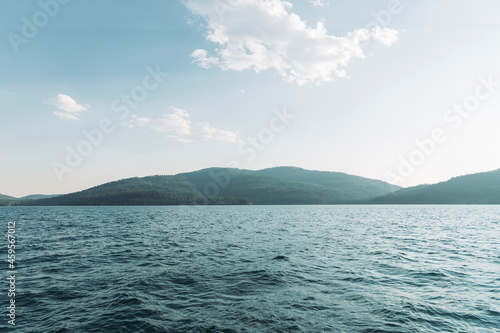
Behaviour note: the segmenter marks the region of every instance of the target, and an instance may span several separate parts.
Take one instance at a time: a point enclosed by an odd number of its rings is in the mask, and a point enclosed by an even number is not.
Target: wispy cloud
[[[63,94],[59,94],[54,98],[50,99],[44,103],[53,106],[64,112],[54,112],[54,114],[62,119],[75,120],[81,120],[79,117],[79,113],[82,112],[87,111],[89,107],[88,105],[84,105],[77,103],[74,99],[67,95]]]
[[[0,90],[0,94],[7,95],[15,95],[13,93],[8,91]]]
[[[174,113],[164,114],[161,118],[155,119],[144,117],[140,117],[136,115],[132,115],[131,118],[125,125],[131,128],[138,127],[145,127],[150,128],[158,132],[167,133],[169,138],[179,142],[187,142],[191,133],[191,122],[189,119],[189,115],[187,111],[177,108],[173,108]]]
[[[208,52],[202,49],[198,49],[193,52],[192,51],[191,57],[195,58],[199,66],[203,68],[209,68],[215,65],[219,65],[219,58],[215,57],[208,57]]]
[[[290,2],[279,0],[246,0],[234,1],[222,10],[211,1],[203,0],[185,0],[184,3],[191,12],[204,18],[207,23],[207,40],[215,44],[212,56],[206,49],[197,49],[190,55],[201,68],[219,67],[223,70],[253,70],[257,72],[273,69],[288,82],[300,85],[308,83],[321,83],[333,80],[336,77],[346,77],[344,69],[353,59],[365,57],[361,44],[371,38],[385,45],[391,45],[397,38],[397,30],[375,28],[370,31],[366,29],[354,30],[341,37],[328,34],[323,22],[318,22],[315,27],[311,27],[297,15],[290,12],[292,6]],[[327,3],[324,1],[312,1],[319,6]]]
[[[214,141],[239,142],[237,133],[217,129],[207,122],[194,125],[191,122],[189,113],[185,110],[178,108],[172,108],[174,112],[165,114],[161,117],[156,119],[144,117],[140,117],[136,115],[132,115],[130,120],[123,124],[129,128],[142,127],[149,128],[158,132],[165,133],[167,134],[166,138],[182,143],[189,143],[199,141]]]
[[[328,1],[324,0],[309,0],[309,3],[314,6],[319,7],[324,7],[328,5],[329,3]]]
[[[64,112],[53,112],[53,114],[62,119],[71,120],[81,120],[80,118],[70,113]]]
[[[207,122],[199,124],[202,135],[202,141],[220,141],[236,143],[241,142],[237,133],[225,130],[221,130],[217,129]]]

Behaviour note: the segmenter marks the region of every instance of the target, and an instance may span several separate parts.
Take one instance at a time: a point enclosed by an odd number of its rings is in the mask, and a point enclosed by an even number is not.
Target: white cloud
[[[309,3],[314,6],[323,7],[328,5],[329,4],[328,1],[324,0],[309,0]]]
[[[389,46],[396,42],[398,38],[398,32],[394,30],[386,28],[376,27],[372,29],[372,35],[373,39],[386,46]]]
[[[125,125],[132,128],[135,127],[147,127],[159,132],[168,133],[168,137],[180,142],[184,142],[191,135],[191,123],[188,112],[184,110],[176,108],[173,108],[174,113],[164,114],[161,118],[155,119],[144,117],[140,117],[136,115],[132,115],[131,118]]]
[[[14,95],[12,92],[4,91],[5,90],[0,90],[0,94],[7,95]]]
[[[224,130],[217,129],[208,123],[202,123],[198,125],[201,129],[202,135],[202,141],[220,141],[236,143],[241,142],[239,138],[237,133],[232,132]]]
[[[60,110],[71,113],[76,113],[84,111],[87,111],[88,105],[82,105],[77,103],[74,99],[67,95],[62,94],[58,94],[56,98],[48,101],[47,104],[55,106]]]
[[[202,68],[218,67],[224,70],[253,70],[257,72],[273,69],[287,81],[300,85],[312,82],[321,83],[333,80],[337,76],[346,76],[343,68],[353,59],[366,57],[360,44],[371,38],[386,45],[392,44],[397,38],[397,31],[386,29],[369,31],[365,29],[355,30],[342,37],[329,35],[322,22],[318,22],[315,27],[310,27],[297,15],[288,11],[293,7],[290,2],[279,0],[233,0],[224,6],[215,5],[221,1],[193,0],[184,0],[185,4],[190,11],[204,18],[207,23],[207,39],[217,45],[212,56],[205,49],[197,49],[190,55]],[[321,4],[325,1],[314,1]]]
[[[79,115],[80,112],[87,111],[89,107],[88,105],[82,105],[77,103],[74,99],[67,95],[62,94],[58,94],[56,98],[51,99],[45,102],[45,104],[54,106],[58,109],[64,112],[54,112],[54,114],[62,119],[76,120],[80,120]]]
[[[192,52],[190,56],[193,57],[200,67],[205,68],[209,68],[219,63],[219,59],[214,57],[208,57],[208,52],[202,49],[198,49],[193,52]]]
[[[215,141],[236,142],[240,142],[237,134],[229,131],[221,130],[215,128],[208,123],[201,123],[195,126],[192,126],[190,119],[189,113],[185,110],[177,108],[173,108],[174,113],[164,114],[161,118],[155,119],[144,117],[140,117],[136,115],[132,115],[130,120],[123,124],[124,125],[131,128],[138,127],[143,127],[150,128],[158,132],[167,133],[167,138],[181,143],[189,143],[201,140],[202,141]]]
[[[62,112],[54,112],[52,113],[62,119],[71,120],[81,120],[81,119],[74,115],[70,113]]]

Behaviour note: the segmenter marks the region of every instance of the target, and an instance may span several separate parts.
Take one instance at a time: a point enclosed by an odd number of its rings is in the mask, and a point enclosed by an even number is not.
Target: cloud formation
[[[324,0],[309,0],[309,3],[314,6],[321,7],[327,6],[329,4],[328,1]]]
[[[190,55],[201,68],[219,67],[223,70],[253,70],[257,72],[273,69],[286,81],[300,85],[308,83],[323,83],[346,75],[344,69],[352,59],[365,57],[361,44],[371,39],[388,46],[397,40],[397,31],[385,28],[375,28],[370,31],[366,29],[357,29],[341,37],[328,34],[323,22],[318,22],[315,27],[310,27],[297,15],[290,12],[292,6],[290,2],[279,0],[232,0],[222,5],[225,1],[185,0],[185,4],[192,13],[202,17],[207,23],[206,39],[216,45],[211,56],[206,49],[197,49]],[[325,4],[325,1],[313,1],[317,6]]]
[[[167,133],[167,137],[179,142],[190,142],[189,137],[191,134],[191,122],[189,119],[189,115],[187,111],[177,108],[173,108],[173,113],[164,114],[161,118],[155,119],[144,117],[140,117],[136,115],[132,115],[130,120],[123,124],[131,128],[138,127],[143,127],[150,128],[158,132]]]
[[[206,122],[198,125],[201,129],[202,135],[201,141],[221,141],[235,143],[242,142],[239,138],[237,133],[232,132],[224,130],[217,129],[210,124]]]
[[[82,120],[79,117],[74,115],[70,113],[64,112],[54,112],[52,113],[62,119],[71,120]]]
[[[373,39],[382,44],[386,46],[390,46],[395,42],[397,41],[398,37],[398,32],[394,30],[387,28],[382,28],[379,26],[372,29],[372,35]]]
[[[55,115],[62,119],[75,120],[81,120],[79,117],[79,113],[88,110],[89,106],[87,105],[78,104],[74,99],[67,95],[62,94],[58,94],[56,98],[48,100],[45,104],[54,106],[64,112],[54,112],[54,116]]]
[[[174,112],[172,113],[164,114],[161,118],[155,119],[144,117],[140,117],[136,115],[132,115],[130,120],[125,123],[124,125],[131,128],[138,127],[142,127],[149,128],[162,133],[166,133],[168,138],[181,143],[189,143],[199,141],[214,141],[235,142],[239,142],[238,135],[235,133],[228,131],[216,129],[209,123],[201,123],[193,126],[190,119],[189,113],[185,110],[178,108],[172,108]]]

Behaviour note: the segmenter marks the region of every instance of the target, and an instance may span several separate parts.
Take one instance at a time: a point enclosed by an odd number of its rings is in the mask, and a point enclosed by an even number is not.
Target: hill
[[[5,195],[0,194],[0,200],[17,200],[17,198],[11,196]]]
[[[329,172],[311,171],[293,167],[280,167],[255,171],[218,168],[212,168],[188,173],[178,174],[197,186],[198,190],[206,195],[214,194],[247,198],[255,204],[333,204],[348,203],[375,197],[384,194],[392,192],[401,188],[383,182],[340,173]]]
[[[179,174],[195,185],[200,192],[209,197],[224,196],[230,196],[247,198],[254,204],[310,204],[337,203],[342,201],[342,194],[338,192],[319,185],[288,181],[280,179],[276,177],[260,175],[253,171],[232,169],[212,168],[189,173]]]
[[[380,204],[500,204],[500,169],[494,171],[455,177],[447,181],[431,185],[422,185],[404,189],[367,201],[367,203]]]
[[[56,197],[61,195],[48,195],[36,194],[34,195],[30,195],[19,198],[19,200],[34,200],[50,198]]]
[[[37,200],[42,199],[51,198],[59,196],[60,195],[45,195],[38,194],[34,195],[30,195],[23,197],[19,198],[11,197],[13,196],[0,195],[0,206],[8,206],[19,205],[20,202],[23,201]]]
[[[206,204],[335,204],[348,203],[386,194],[400,188],[383,182],[345,174],[310,171],[297,168],[283,167],[257,171],[221,168],[212,168],[170,176],[153,176],[142,178],[130,178],[101,185],[84,191],[56,197],[38,200],[20,201],[18,205],[183,205]]]
[[[308,183],[320,185],[341,192],[345,199],[352,201],[363,200],[379,196],[382,193],[391,193],[402,188],[379,180],[370,179],[338,172],[312,171],[294,167],[275,167],[257,171],[257,174],[266,175],[276,177],[284,180],[291,181]]]
[[[17,199],[14,197],[0,194],[0,206],[11,206]]]
[[[194,185],[186,181],[184,178],[176,176],[152,176],[141,178],[131,178],[117,181],[105,184],[79,192],[69,194],[46,199],[22,201],[18,204],[29,206],[34,205],[74,206],[102,206],[125,205],[181,205],[204,204],[216,203],[208,200],[198,191]],[[236,199],[224,198],[218,198],[218,203],[238,203]]]

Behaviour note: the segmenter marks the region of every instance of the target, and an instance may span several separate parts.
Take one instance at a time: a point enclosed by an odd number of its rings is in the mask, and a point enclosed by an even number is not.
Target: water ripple
[[[500,332],[500,233],[499,228],[500,206],[251,206],[239,207],[0,207],[0,220],[16,220],[18,273],[16,279],[16,332],[36,332],[350,332]],[[7,330],[5,319],[0,325],[0,330]]]

